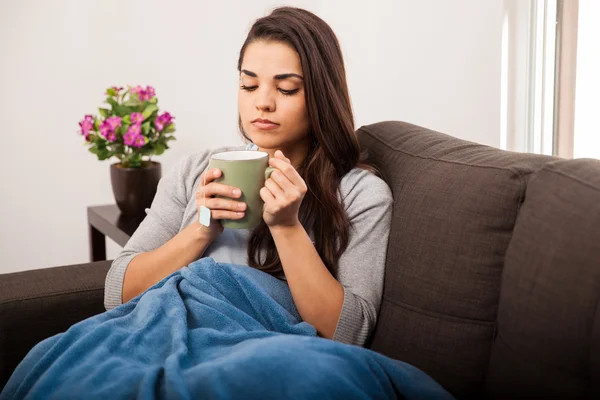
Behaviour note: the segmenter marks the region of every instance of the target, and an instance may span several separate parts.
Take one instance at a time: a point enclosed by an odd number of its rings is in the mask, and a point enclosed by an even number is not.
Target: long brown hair
[[[256,41],[284,42],[295,49],[299,56],[304,77],[306,106],[310,125],[309,133],[310,149],[299,171],[308,188],[299,210],[299,219],[306,230],[314,235],[316,249],[330,272],[348,246],[351,224],[339,196],[341,178],[356,166],[371,168],[362,161],[358,142],[354,130],[354,120],[348,90],[342,53],[337,38],[327,23],[314,14],[302,9],[291,7],[279,7],[270,14],[255,21],[240,51],[237,68],[240,72],[245,51],[248,45]],[[251,234],[248,249],[248,259],[250,266],[272,274],[283,270],[269,227],[263,221]],[[239,124],[240,131],[246,139],[251,140],[245,135],[240,119]]]

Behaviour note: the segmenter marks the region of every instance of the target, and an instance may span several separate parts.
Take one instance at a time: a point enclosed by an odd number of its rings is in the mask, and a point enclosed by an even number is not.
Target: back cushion
[[[506,257],[498,318],[498,336],[494,345],[486,387],[489,398],[600,399],[600,161],[579,159],[549,163],[533,176],[527,189],[525,202],[520,213]]]
[[[388,249],[384,295],[377,326],[371,345],[372,349],[414,365],[424,370],[459,398],[475,398],[481,394],[495,331],[501,276],[505,254],[525,191],[528,175],[553,158],[533,155],[512,153],[469,142],[413,125],[394,121],[365,126],[358,130],[360,145],[368,151],[369,159],[380,168],[394,195],[393,217]]]

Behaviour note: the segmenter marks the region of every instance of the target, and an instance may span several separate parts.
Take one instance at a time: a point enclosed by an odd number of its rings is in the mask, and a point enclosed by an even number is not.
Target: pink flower
[[[109,117],[106,121],[113,132],[116,128],[121,127],[122,121],[121,122],[121,117],[115,116],[111,117]]]
[[[135,136],[140,134],[141,132],[141,125],[138,123],[130,126],[127,132],[128,135],[133,135]]]
[[[138,95],[139,100],[142,101],[148,101],[155,97],[156,93],[154,88],[148,85],[145,89],[138,85],[137,86],[130,89],[130,94],[133,95]]]
[[[150,86],[147,86],[146,89],[147,100],[149,100],[155,97],[156,93],[154,88]]]
[[[116,116],[114,117],[110,117],[105,120],[100,124],[99,129],[101,135],[108,141],[114,141],[117,139],[115,130],[121,126],[121,118]]]
[[[93,128],[94,123],[94,119],[92,115],[85,115],[84,119],[78,123],[81,129],[81,134],[86,138],[84,139],[88,140],[89,132],[94,129]]]
[[[152,99],[155,95],[155,91],[153,87],[149,86],[147,86],[145,90],[141,90],[139,93],[139,97],[141,101],[148,101]]]
[[[140,148],[144,146],[146,142],[146,138],[141,135],[139,135],[135,137],[133,145],[135,147]]]
[[[123,89],[123,87],[119,87],[113,86],[111,88],[118,93]]]
[[[139,85],[137,85],[137,86],[130,89],[130,94],[134,95],[138,94],[143,90],[141,86]]]
[[[135,112],[130,115],[131,123],[134,124],[138,124],[143,122],[144,121],[144,117],[141,113],[137,112]]]
[[[167,126],[171,124],[174,117],[169,114],[171,113],[165,112],[161,115],[156,117],[154,123],[156,127],[159,132],[161,131]]]
[[[132,147],[140,148],[144,146],[146,142],[146,138],[140,134],[136,134],[128,132],[124,136],[124,141],[125,145]]]
[[[111,124],[115,124],[117,122],[114,120],[111,122],[110,120],[112,117],[104,121],[103,121],[99,127],[100,134],[108,141],[112,141],[111,142],[116,140],[116,136],[115,129]],[[119,120],[118,126],[122,126],[120,124],[120,119],[119,117],[115,117],[113,118],[118,118]]]
[[[127,132],[124,136],[124,142],[127,146],[139,148],[145,145],[146,139],[141,133],[141,125],[139,122],[134,124],[129,127]]]
[[[109,133],[113,132],[107,120],[106,120],[102,122],[99,127],[100,134],[106,138],[108,137]]]
[[[133,145],[135,141],[136,135],[132,134],[128,132],[124,136],[124,144],[128,146],[133,146]]]

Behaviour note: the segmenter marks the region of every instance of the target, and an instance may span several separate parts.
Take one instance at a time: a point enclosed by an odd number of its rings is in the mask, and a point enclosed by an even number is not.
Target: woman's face
[[[258,41],[247,46],[242,62],[240,77],[240,88],[238,94],[238,108],[243,128],[246,134],[259,148],[272,154],[275,150],[280,149],[292,162],[299,161],[308,150],[308,140],[309,122],[306,108],[302,69],[299,56],[294,49],[285,43]]]

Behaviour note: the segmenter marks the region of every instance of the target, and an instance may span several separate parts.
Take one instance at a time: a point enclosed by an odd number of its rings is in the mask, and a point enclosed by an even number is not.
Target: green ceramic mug
[[[237,220],[221,220],[222,225],[226,228],[233,229],[252,229],[258,226],[262,220],[263,208],[264,203],[259,193],[260,189],[264,186],[265,182],[270,176],[274,168],[268,166],[269,155],[265,152],[251,150],[245,151],[231,151],[213,154],[210,159],[209,164],[209,169],[217,168],[221,170],[222,174],[220,178],[213,180],[216,182],[235,187],[240,189],[242,193],[241,197],[234,200],[243,202],[247,204],[244,218]]]

